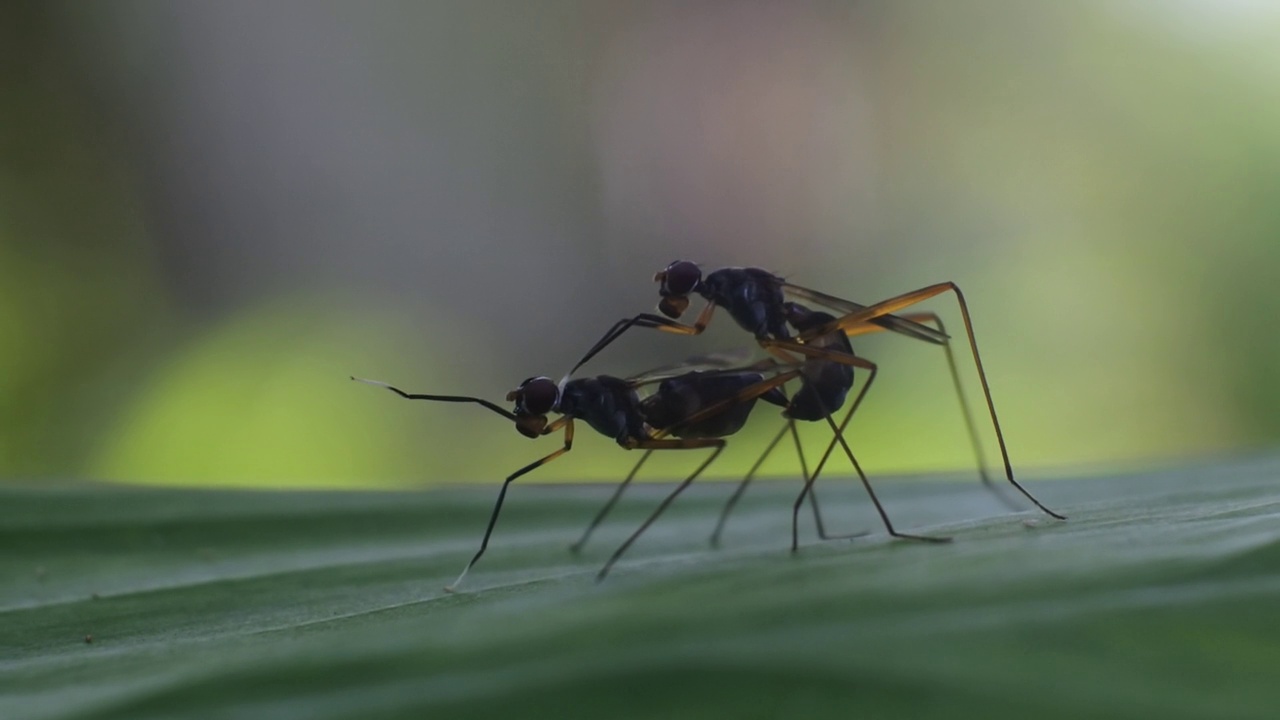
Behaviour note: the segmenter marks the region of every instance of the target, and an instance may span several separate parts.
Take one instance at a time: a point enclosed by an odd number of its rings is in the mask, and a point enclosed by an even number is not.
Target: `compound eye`
[[[657,279],[661,282],[660,293],[663,297],[688,295],[696,289],[701,280],[701,270],[695,263],[687,261],[677,261],[672,263],[662,272],[658,274]]]
[[[559,388],[554,381],[546,377],[535,377],[527,380],[513,393],[515,397],[517,414],[541,416],[551,412],[559,398]]]
[[[676,319],[682,315],[689,305],[689,300],[687,296],[668,296],[662,298],[658,304],[659,311],[669,318]]]

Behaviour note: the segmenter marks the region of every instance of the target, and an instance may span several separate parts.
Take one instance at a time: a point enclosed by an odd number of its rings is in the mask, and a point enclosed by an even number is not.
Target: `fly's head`
[[[516,417],[516,427],[519,432],[527,437],[534,438],[541,436],[547,424],[547,414],[554,411],[558,407],[560,399],[560,389],[556,382],[547,377],[539,376],[528,378],[506,396],[506,400],[515,402],[514,413]]]
[[[659,292],[661,297],[658,308],[665,316],[675,319],[680,317],[689,305],[689,295],[697,290],[702,280],[702,272],[696,263],[679,260],[672,263],[655,275],[654,280],[660,284]]]

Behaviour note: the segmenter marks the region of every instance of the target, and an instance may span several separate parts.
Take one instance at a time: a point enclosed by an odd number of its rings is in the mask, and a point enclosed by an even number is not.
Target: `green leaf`
[[[888,541],[854,482],[823,479],[824,512],[833,531],[874,530],[868,538],[818,543],[806,508],[800,554],[789,554],[790,507],[799,483],[763,483],[748,494],[717,552],[705,544],[728,485],[696,486],[642,537],[602,585],[593,582],[598,567],[672,486],[637,486],[579,558],[565,551],[610,492],[609,487],[514,485],[489,552],[454,596],[443,591],[476,548],[497,487],[409,493],[255,493],[78,486],[0,492],[0,713],[3,718],[283,717],[838,718],[1272,718],[1280,704],[1280,629],[1273,600],[1280,591],[1280,499],[1275,491],[1278,463],[1267,460],[1137,475],[1032,482],[1032,491],[1071,520],[1006,512],[974,483],[904,479],[879,482],[882,499],[900,529],[955,536],[948,546]]]

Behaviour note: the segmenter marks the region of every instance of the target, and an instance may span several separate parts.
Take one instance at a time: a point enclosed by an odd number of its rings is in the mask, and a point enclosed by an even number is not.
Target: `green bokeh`
[[[373,389],[351,383],[347,377],[358,367],[405,367],[409,358],[428,357],[421,344],[404,341],[410,328],[349,309],[334,309],[329,300],[293,297],[235,315],[171,353],[142,385],[133,403],[110,426],[101,450],[86,469],[90,477],[132,482],[258,486],[322,486],[350,484],[354,477],[365,483],[385,485],[412,482],[405,459],[394,452],[417,427],[404,425],[403,414],[389,411],[388,404],[370,402]],[[427,476],[438,472],[427,455],[416,460],[427,465]],[[388,365],[387,357],[400,357]]]
[[[245,50],[266,51],[272,70],[221,65],[216,22],[200,42],[180,47],[165,22],[205,23],[192,6],[161,19],[128,2],[84,11],[75,3],[13,3],[0,13],[0,478],[90,476],[125,482],[254,485],[406,485],[495,480],[554,449],[556,438],[529,443],[482,409],[407,402],[343,379],[363,373],[419,391],[472,394],[496,400],[530,374],[558,375],[616,317],[650,309],[648,244],[667,241],[667,216],[688,212],[683,194],[609,194],[609,174],[671,162],[661,133],[634,147],[602,129],[609,115],[681,78],[645,40],[671,36],[673,58],[688,58],[704,17],[562,2],[538,24],[484,3],[460,9],[386,5],[372,13],[312,7],[310,18],[351,24],[332,48],[245,35]],[[863,302],[947,278],[965,287],[1015,466],[1021,469],[1154,461],[1270,445],[1280,440],[1280,342],[1267,323],[1280,312],[1273,276],[1280,265],[1280,96],[1273,91],[1279,59],[1272,11],[1080,3],[1032,8],[992,1],[804,5],[795,34],[771,35],[756,64],[722,68],[735,84],[702,128],[724,146],[706,162],[754,177],[779,172],[766,224],[781,229],[765,246],[739,246],[737,237],[675,237],[696,252],[797,273],[796,281]],[[850,437],[871,472],[956,470],[971,476],[973,460],[939,352],[892,338],[868,338],[856,347],[884,369]],[[378,85],[346,121],[366,133],[312,155],[286,141],[324,130],[327,114],[301,118],[276,145],[253,124],[296,113],[291,94],[262,109],[227,89],[288,78],[327,89],[330,78],[307,74],[307,55],[376,75]],[[379,226],[369,182],[396,183],[403,168],[340,163],[383,123],[432,148],[423,200],[444,198],[481,215],[423,215],[421,227]],[[354,168],[314,195],[255,196],[254,173],[209,170],[221,155],[269,157],[266,175]],[[586,430],[569,456],[538,472],[537,478],[616,480],[636,459]],[[637,356],[660,364],[721,347],[704,338],[627,338],[585,371]],[[764,408],[707,475],[740,476],[779,426],[775,411]],[[408,235],[375,250],[415,283],[383,286],[377,262],[345,275],[369,235]],[[828,107],[793,70],[792,60],[851,91]],[[698,460],[680,452],[654,462],[644,477],[680,476]],[[796,126],[833,145],[805,166]],[[722,188],[688,187],[694,197],[738,197],[733,174]],[[764,474],[794,477],[796,463],[785,448]],[[678,134],[690,111],[678,103],[658,108]],[[232,13],[223,19],[268,32],[270,17]],[[823,428],[803,428],[809,454],[826,447]],[[804,31],[817,17],[823,47],[811,56]],[[970,401],[981,407],[971,368],[959,348]],[[739,139],[763,127],[770,146],[759,151]],[[331,28],[315,23],[296,37],[328,39]],[[958,330],[952,300],[931,304]],[[482,271],[461,274],[452,265],[479,256]],[[522,219],[514,229],[491,218],[507,211]],[[708,36],[709,53],[733,45]],[[775,108],[769,97],[807,105]],[[508,288],[514,274],[535,284]]]

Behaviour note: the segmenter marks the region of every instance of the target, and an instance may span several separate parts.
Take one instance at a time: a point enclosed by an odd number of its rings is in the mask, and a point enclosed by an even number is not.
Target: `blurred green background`
[[[653,308],[652,274],[673,259],[770,268],[799,283],[865,303],[948,278],[965,288],[1015,465],[1022,470],[1146,463],[1273,445],[1280,436],[1280,338],[1270,330],[1280,307],[1280,6],[1264,2],[829,2],[757,3],[481,2],[149,2],[0,4],[0,478],[86,477],[127,482],[270,486],[411,486],[494,479],[555,447],[553,438],[535,445],[480,408],[405,402],[345,378],[356,373],[422,392],[469,393],[497,400],[529,374],[561,375],[615,319]],[[972,462],[940,352],[900,338],[871,337],[857,346],[884,369],[851,437],[873,473],[968,468]],[[695,340],[635,331],[588,368],[620,375],[746,341],[724,318]],[[533,476],[543,480],[619,478],[631,461],[606,439],[582,432],[572,454]],[[740,474],[780,420],[762,411],[712,474]],[[693,462],[684,457],[651,471],[666,478]],[[956,326],[954,301],[931,303]],[[768,473],[795,472],[784,453]],[[806,428],[816,450],[821,428]]]

